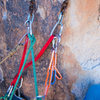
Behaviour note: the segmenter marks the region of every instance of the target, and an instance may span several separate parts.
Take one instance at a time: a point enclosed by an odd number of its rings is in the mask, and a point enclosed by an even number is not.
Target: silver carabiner
[[[16,92],[18,89],[18,95],[20,98],[21,91],[20,93],[21,86],[22,88],[23,78],[21,78],[21,80],[20,85],[17,87]]]
[[[45,96],[42,96],[40,95],[36,97],[33,99],[35,100],[42,98],[40,99],[45,100]]]
[[[52,41],[52,46],[56,53],[57,51],[58,40],[59,39],[55,36],[53,40]]]
[[[63,24],[60,24],[61,26],[58,36],[58,42],[62,41],[61,40],[61,37],[63,28]]]
[[[21,41],[25,38],[24,37],[29,33],[25,33],[27,34],[24,34],[20,40],[19,39],[18,45],[21,44]],[[24,43],[22,43],[23,44],[24,46]]]
[[[7,91],[8,96],[7,94],[8,98],[9,97],[13,89],[13,85],[12,87],[11,84]]]
[[[22,86],[23,82],[23,78],[21,78],[21,80],[20,85],[16,88],[20,89]]]
[[[34,19],[34,15],[33,13],[30,23],[30,35],[32,35],[32,24]]]
[[[60,23],[61,25],[62,19],[63,18],[62,11],[59,15],[57,23],[55,24],[50,34],[50,36],[53,35],[54,32],[56,28]]]
[[[32,25],[34,18],[34,13],[31,17],[30,15],[31,14],[29,14],[27,19],[25,23],[25,24],[27,28],[27,33],[31,33],[29,34],[32,35]]]

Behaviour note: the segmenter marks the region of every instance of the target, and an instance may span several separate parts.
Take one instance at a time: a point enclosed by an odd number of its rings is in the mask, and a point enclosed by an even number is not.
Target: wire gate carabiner
[[[12,85],[10,85],[7,91],[7,99],[11,94],[14,86]],[[18,88],[20,89],[22,86],[23,78],[21,78],[21,82]]]
[[[49,67],[47,71],[47,76],[45,82],[45,93],[44,93],[46,97],[48,92],[48,91],[50,87],[50,86],[54,84],[56,80],[56,78],[60,80],[61,78],[62,80],[62,77],[60,73],[56,67],[57,61],[57,46],[56,49],[54,47],[53,49],[50,62]],[[54,45],[53,44],[53,46],[54,46]],[[55,50],[56,50],[56,51],[55,52]]]
[[[56,80],[57,77],[58,80],[62,79],[62,76],[56,67],[57,61],[57,49],[58,45],[61,40],[61,38],[63,27],[62,21],[63,19],[63,14],[62,11],[59,15],[57,23],[55,24],[50,34],[50,36],[54,34],[54,32],[58,25],[62,26],[60,28],[59,34],[56,34],[52,42],[52,48],[53,48],[50,62],[49,67],[47,71],[47,76],[45,82],[45,91],[44,95],[47,96],[48,91],[50,87],[50,86],[54,84]]]
[[[11,94],[14,86],[12,85],[10,85],[8,89],[6,95],[7,93],[7,97],[8,99]],[[19,87],[16,88],[19,89],[22,87],[23,78],[21,78],[21,81]],[[19,95],[20,95],[20,94],[19,93]]]
[[[52,46],[53,50],[57,53],[58,41],[58,37],[55,36],[53,40],[52,41]]]
[[[21,92],[22,82],[23,84],[23,79],[22,77],[19,85],[18,87],[17,87],[12,99],[13,100],[28,100],[28,98]]]

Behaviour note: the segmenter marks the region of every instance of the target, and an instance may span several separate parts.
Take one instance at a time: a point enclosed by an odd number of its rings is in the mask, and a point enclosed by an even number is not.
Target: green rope
[[[21,70],[18,77],[15,85],[12,92],[10,97],[9,100],[12,100],[12,98],[16,89],[18,83],[22,74],[24,68],[27,60],[30,52],[34,45],[36,41],[36,40],[33,34],[32,35],[31,37],[30,34],[28,35],[31,41],[32,41],[27,53],[25,59]]]
[[[0,99],[4,99],[4,97],[0,97]]]
[[[33,70],[34,80],[35,88],[36,98],[38,95],[38,88],[37,81],[36,70],[35,66],[34,53],[34,49],[32,47],[31,52],[32,58]],[[29,34],[29,38],[31,42],[32,45],[33,43],[32,44],[33,40],[31,36]],[[39,100],[43,100],[41,99],[36,99]]]
[[[35,87],[36,96],[38,96],[38,90],[37,81],[36,72],[35,65],[34,56],[34,52],[33,47],[31,51],[32,56],[33,68],[34,81]]]
[[[37,79],[35,66],[34,56],[34,52],[33,47],[31,51],[32,57],[33,66],[33,70],[34,80],[35,88],[36,98],[38,96],[38,92]],[[39,100],[43,100],[40,98],[36,99]]]

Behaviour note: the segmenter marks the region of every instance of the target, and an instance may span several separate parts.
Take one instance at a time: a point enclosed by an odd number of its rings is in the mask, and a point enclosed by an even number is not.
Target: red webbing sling
[[[28,37],[26,35],[25,42],[23,53],[20,64],[19,69],[17,75],[16,75],[11,83],[11,85],[15,85],[17,79],[21,69],[23,65],[26,53],[28,44]],[[21,76],[21,78],[22,78],[22,77]]]
[[[17,75],[16,75],[11,83],[11,85],[15,85],[17,79],[20,71],[22,67],[24,61],[27,48],[28,42],[28,37],[26,36],[24,49],[23,54],[20,65]],[[41,57],[49,45],[52,41],[54,37],[54,35],[51,35],[49,39],[48,40],[39,53],[35,58],[35,62]],[[25,65],[24,70],[30,66],[32,65],[32,61],[31,61]]]
[[[51,35],[49,39],[48,40],[39,53],[35,58],[35,62],[41,57],[49,45],[52,41],[54,37],[54,35]],[[32,65],[32,61],[30,61],[30,62],[26,64],[24,70],[30,66]]]

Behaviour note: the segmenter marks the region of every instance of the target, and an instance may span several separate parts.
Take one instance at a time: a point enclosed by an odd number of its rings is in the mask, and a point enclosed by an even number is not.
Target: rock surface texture
[[[47,100],[83,100],[84,97],[88,88],[91,84],[95,84],[100,83],[100,46],[100,0],[69,0],[69,4],[64,15],[63,25],[64,25],[63,33],[61,42],[58,48],[58,60],[57,67],[61,73],[63,77],[63,79],[59,81],[58,80],[56,81],[55,85],[51,86],[47,98]],[[0,61],[13,49],[19,40],[27,31],[25,25],[24,27],[24,22],[26,21],[28,13],[29,1],[30,0],[0,0]],[[64,0],[36,0],[37,4],[37,12],[36,12],[34,21],[33,26],[33,33],[35,36],[37,41],[34,47],[35,52],[35,56],[36,56],[48,39],[51,30],[57,21],[57,15],[58,15],[61,8],[61,5]],[[20,62],[23,49],[23,47],[21,47],[14,56],[11,57],[2,64],[1,63],[0,70],[0,96],[1,96],[6,93],[7,90],[11,82],[16,74],[17,73]],[[41,96],[44,92],[44,85],[46,76],[46,72],[50,61],[51,51],[51,44],[44,54],[36,63],[37,81],[38,81],[39,93]],[[25,70],[23,74],[24,80],[22,88],[23,93],[27,96],[32,100],[35,96],[34,85],[34,79],[32,71],[32,66]],[[28,61],[30,61],[32,57],[29,57]]]
[[[99,54],[100,49],[99,44],[100,46],[100,19],[99,21],[100,13],[100,0],[84,0],[86,1],[78,0],[69,0],[69,7],[66,11],[64,22],[64,29],[62,39],[62,43],[61,43],[64,48],[64,53],[63,55],[61,64],[66,71],[69,81],[70,83],[71,81],[72,85],[71,91],[74,95],[76,99],[77,100],[83,100],[83,99],[88,87],[92,84],[95,84],[100,83],[100,52]]]

